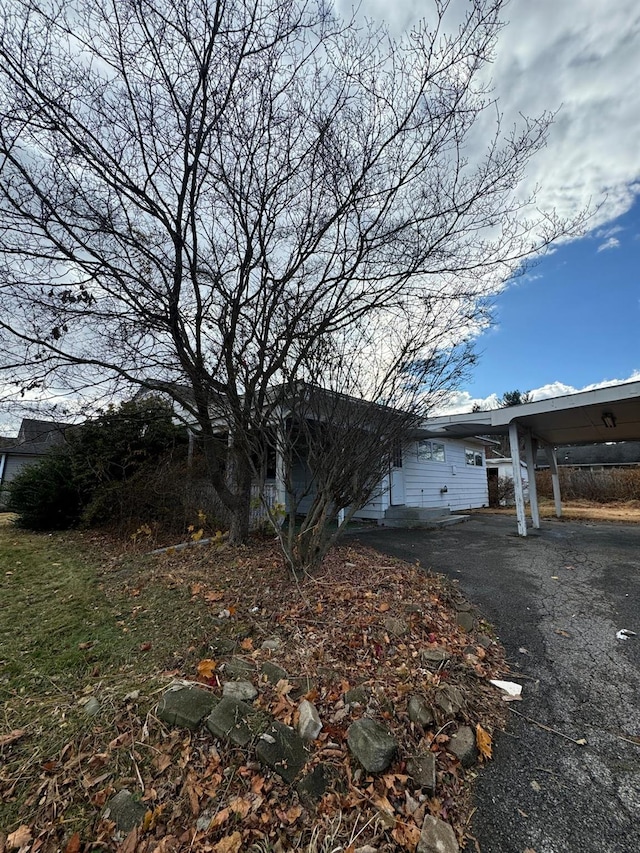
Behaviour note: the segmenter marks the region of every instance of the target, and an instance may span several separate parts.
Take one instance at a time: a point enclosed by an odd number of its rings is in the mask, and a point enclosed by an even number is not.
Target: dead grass
[[[580,520],[600,522],[631,523],[640,523],[640,501],[613,502],[605,504],[582,500],[562,501],[562,518],[566,520]],[[554,501],[545,498],[538,498],[541,518],[556,518]],[[485,514],[516,515],[515,507],[504,507],[472,510],[473,513]]]
[[[24,851],[116,851],[124,840],[101,815],[105,802],[121,787],[136,791],[148,808],[144,825],[122,848],[135,851],[298,850],[343,850],[357,834],[357,847],[372,842],[378,851],[414,850],[422,817],[429,812],[452,823],[462,843],[468,833],[471,810],[470,785],[476,770],[464,770],[448,749],[451,733],[463,722],[493,732],[503,721],[502,704],[486,679],[505,672],[501,647],[468,655],[471,638],[458,627],[452,604],[457,593],[446,580],[369,550],[344,547],[334,550],[319,573],[295,588],[272,541],[250,547],[204,546],[154,557],[106,537],[75,534],[31,535],[4,525],[0,530],[0,583],[1,611],[0,827],[10,834],[22,826],[32,840]],[[209,734],[167,729],[153,714],[159,696],[174,677],[197,680],[219,694],[221,669],[231,653],[259,669],[271,653],[261,649],[262,640],[273,635],[282,639],[282,649],[272,657],[293,679],[300,678],[325,723],[311,762],[329,761],[343,781],[314,808],[299,801],[296,791],[255,763],[254,755],[216,743]],[[400,742],[399,758],[384,776],[369,776],[356,768],[345,743],[348,725],[366,709],[344,710],[343,691],[364,681],[372,695],[366,712],[382,719]],[[436,712],[433,729],[410,725],[407,716],[407,697],[418,692],[433,700],[439,687],[448,682],[463,689],[466,707],[453,724]],[[412,787],[405,766],[407,756],[427,749],[437,757],[437,796],[428,797]],[[257,703],[282,722],[294,725],[298,706],[286,687],[262,685]],[[424,670],[419,650],[434,645],[446,648],[452,660],[439,670]],[[409,632],[399,639],[390,634],[384,621],[392,616],[407,620]],[[93,697],[100,704],[97,714],[88,717],[83,706]],[[214,662],[213,672],[198,667],[204,659]],[[230,839],[241,839],[241,848],[232,847]]]

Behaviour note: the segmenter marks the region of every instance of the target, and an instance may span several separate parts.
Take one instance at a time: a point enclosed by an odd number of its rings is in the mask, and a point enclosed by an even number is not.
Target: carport
[[[446,415],[429,419],[425,429],[433,437],[468,438],[472,436],[508,435],[514,470],[519,470],[523,455],[528,470],[531,520],[534,528],[540,528],[540,520],[535,479],[535,457],[538,446],[545,448],[551,472],[556,516],[562,516],[562,506],[555,447],[570,444],[587,444],[640,440],[640,382],[637,381],[489,411],[457,415]],[[518,476],[514,480],[518,533],[522,536],[527,536],[527,524],[522,480]]]

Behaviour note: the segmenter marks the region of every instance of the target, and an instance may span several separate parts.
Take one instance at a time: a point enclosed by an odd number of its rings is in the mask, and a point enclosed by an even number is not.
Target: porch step
[[[435,529],[449,526],[463,522],[469,519],[470,515],[451,514],[450,508],[432,508],[401,506],[392,506],[386,510],[384,519],[378,523],[386,527],[404,529]]]

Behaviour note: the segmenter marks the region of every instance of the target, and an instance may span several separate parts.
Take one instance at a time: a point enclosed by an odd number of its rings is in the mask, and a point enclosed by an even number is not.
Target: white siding
[[[485,464],[484,445],[471,439],[466,441],[451,440],[440,442],[445,444],[445,462],[418,460],[418,445],[415,441],[405,449],[403,455],[403,468],[406,506],[449,509],[455,511],[488,506],[488,486]],[[357,518],[382,519],[389,504],[388,492],[355,513]],[[482,454],[483,466],[466,465],[465,448]]]

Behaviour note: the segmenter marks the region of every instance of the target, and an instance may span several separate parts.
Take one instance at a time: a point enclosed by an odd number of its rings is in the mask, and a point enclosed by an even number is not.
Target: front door
[[[405,504],[405,490],[402,451],[401,443],[397,443],[393,449],[390,476],[390,504],[396,506]]]

